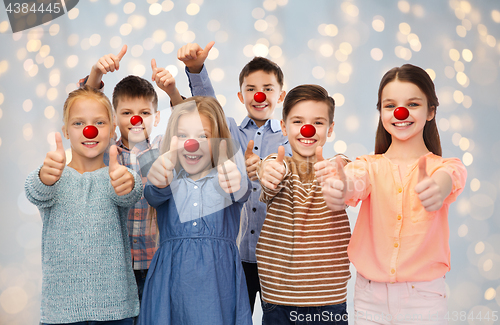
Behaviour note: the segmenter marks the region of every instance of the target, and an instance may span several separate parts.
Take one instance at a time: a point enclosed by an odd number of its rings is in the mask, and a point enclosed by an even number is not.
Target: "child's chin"
[[[147,138],[143,135],[145,134],[130,134],[129,132],[128,138],[128,142],[131,142],[138,143],[143,141]]]

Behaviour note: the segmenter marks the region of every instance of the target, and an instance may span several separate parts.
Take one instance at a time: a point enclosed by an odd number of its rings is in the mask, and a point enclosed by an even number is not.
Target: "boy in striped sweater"
[[[347,324],[347,310],[346,305],[347,283],[350,278],[349,263],[347,252],[350,236],[349,221],[345,210],[333,212],[327,207],[322,191],[323,185],[321,176],[326,168],[332,169],[334,164],[345,164],[347,159],[323,160],[322,147],[333,131],[334,101],[323,87],[315,85],[301,85],[291,90],[284,100],[281,126],[283,134],[287,136],[293,152],[293,157],[285,157],[283,147],[279,147],[278,154],[270,155],[261,163],[258,173],[262,187],[261,201],[267,204],[267,214],[256,249],[258,269],[262,291],[263,324],[294,324],[298,321],[303,321],[309,324]]]

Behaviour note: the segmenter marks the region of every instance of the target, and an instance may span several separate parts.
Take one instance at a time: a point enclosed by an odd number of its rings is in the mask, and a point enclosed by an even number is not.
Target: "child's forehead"
[[[152,100],[146,97],[125,97],[125,96],[119,98],[117,104],[115,108],[118,111],[124,109],[150,109],[156,111]]]
[[[73,117],[78,117],[84,115],[92,115],[101,114],[107,116],[111,115],[107,108],[104,104],[94,99],[90,98],[78,98],[69,108],[68,113],[68,117],[72,118]]]
[[[243,85],[253,84],[251,85],[260,84],[271,84],[275,86],[279,86],[276,75],[272,72],[267,72],[263,70],[258,70],[250,73],[246,76],[243,79]]]
[[[303,100],[294,105],[291,109],[288,115],[289,118],[298,117],[305,117],[322,118],[329,119],[329,107],[326,103],[310,100]]]

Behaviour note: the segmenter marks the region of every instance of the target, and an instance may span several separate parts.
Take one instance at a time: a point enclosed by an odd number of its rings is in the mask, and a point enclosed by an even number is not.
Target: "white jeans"
[[[444,277],[427,282],[401,282],[397,283],[375,282],[367,279],[358,273],[355,285],[354,302],[354,319],[356,325],[373,324],[413,324],[440,325],[449,323],[444,318],[448,310]]]

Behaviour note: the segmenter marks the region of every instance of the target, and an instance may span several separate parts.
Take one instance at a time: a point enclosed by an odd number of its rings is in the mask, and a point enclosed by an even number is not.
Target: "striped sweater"
[[[347,252],[350,236],[349,220],[345,211],[332,212],[325,204],[321,186],[314,175],[313,163],[299,162],[285,156],[286,173],[283,180],[274,191],[262,185],[261,201],[267,204],[267,215],[257,244],[256,253],[263,301],[268,303],[293,306],[320,306],[338,304],[346,301],[347,291],[347,283],[350,278],[349,263]],[[270,155],[264,160],[275,159],[276,155]]]

